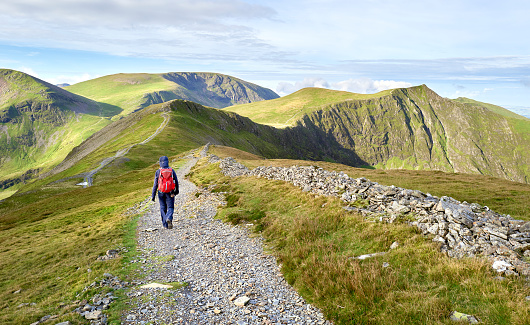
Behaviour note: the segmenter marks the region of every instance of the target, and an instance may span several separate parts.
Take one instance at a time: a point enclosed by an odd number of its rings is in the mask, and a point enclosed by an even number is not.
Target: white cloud
[[[465,87],[460,87],[448,98],[453,98],[464,97],[472,99],[479,100],[480,96],[490,92],[495,91],[495,88],[483,88],[481,91],[480,89],[476,90],[477,89],[473,90],[468,89]]]
[[[325,80],[321,78],[305,78],[304,80],[295,82],[296,83],[280,82],[276,89],[277,93],[282,96],[292,93],[303,88],[311,87],[324,88],[330,88],[329,83]]]
[[[22,67],[18,69],[18,70],[34,77],[39,78],[39,76],[32,68],[26,67]]]
[[[229,61],[236,62],[264,59],[270,61],[285,57],[286,54],[271,45],[260,37],[256,24],[263,21],[273,22],[277,14],[272,7],[251,1],[239,0],[154,0],[150,1],[138,0],[98,0],[82,1],[58,0],[53,2],[38,0],[0,0],[0,42],[21,46],[29,44],[36,47],[71,49],[94,52],[100,52],[121,56],[144,57],[202,62],[204,55],[211,55],[210,61],[225,62]]]
[[[46,79],[46,81],[50,83],[55,85],[65,83],[72,85],[76,83],[96,78],[101,76],[96,76],[88,74],[89,73],[83,73],[85,74],[77,75],[61,75],[51,78]]]
[[[361,78],[359,79],[350,79],[331,84],[333,88],[339,90],[365,94],[370,93],[374,93],[389,89],[410,87],[413,85],[407,82],[390,80],[374,80],[367,78]]]
[[[454,94],[449,97],[451,98],[455,98],[464,97],[469,98],[471,99],[476,98],[482,93],[481,91],[471,90],[457,90],[457,91],[453,93]]]
[[[276,89],[279,95],[283,96],[291,93],[303,88],[310,87],[314,87],[325,88],[350,92],[367,94],[368,93],[376,93],[385,90],[390,89],[412,87],[411,83],[402,81],[386,80],[373,80],[368,78],[350,79],[329,84],[326,80],[319,78],[307,78],[302,81],[293,83],[283,82],[279,83]]]
[[[180,0],[176,1],[158,0],[95,0],[85,1],[55,0],[51,3],[43,0],[2,0],[0,4],[0,12],[9,13],[9,16],[20,18],[67,25],[92,27],[103,26],[111,26],[121,29],[147,24],[153,24],[169,26],[187,26],[192,25],[190,29],[201,28],[202,24],[210,25],[221,20],[227,19],[248,20],[256,18],[271,18],[276,15],[276,11],[268,6],[250,3],[240,0]]]

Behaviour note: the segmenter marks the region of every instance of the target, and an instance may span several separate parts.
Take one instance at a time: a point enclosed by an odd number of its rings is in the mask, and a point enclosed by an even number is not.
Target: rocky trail
[[[129,309],[122,316],[122,324],[330,324],[318,309],[307,303],[288,285],[280,273],[275,257],[264,252],[261,237],[255,237],[243,226],[232,226],[214,218],[217,206],[223,203],[223,197],[218,194],[200,190],[184,177],[199,158],[191,158],[187,164],[178,171],[180,192],[175,201],[174,228],[170,230],[162,228],[158,201],[150,206],[148,211],[138,221],[138,247],[141,276],[127,292]]]

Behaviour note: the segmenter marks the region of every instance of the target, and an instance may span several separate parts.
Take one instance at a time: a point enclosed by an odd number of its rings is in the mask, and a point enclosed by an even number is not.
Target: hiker
[[[160,169],[156,170],[152,193],[152,200],[154,203],[156,191],[158,190],[158,196],[159,200],[161,217],[164,228],[171,229],[173,228],[172,222],[174,210],[174,205],[175,195],[179,194],[179,189],[177,177],[175,171],[169,167],[169,160],[167,156],[161,156],[159,160]]]

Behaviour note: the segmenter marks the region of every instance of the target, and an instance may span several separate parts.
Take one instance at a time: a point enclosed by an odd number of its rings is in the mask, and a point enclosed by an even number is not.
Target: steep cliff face
[[[394,90],[390,95],[375,99],[345,101],[308,114],[294,128],[318,128],[341,145],[343,149],[355,152],[359,159],[373,166],[384,168],[428,169],[456,172],[485,174],[521,182],[528,182],[530,175],[529,165],[530,161],[530,123],[523,120],[513,119],[496,114],[484,107],[463,104],[441,97],[424,85],[411,88]]]
[[[279,96],[271,90],[227,75],[212,73],[201,73],[177,72],[161,75],[166,79],[180,86],[174,92],[179,95],[178,99],[190,100],[208,106],[218,108],[222,108],[237,104],[242,104],[278,98]]]

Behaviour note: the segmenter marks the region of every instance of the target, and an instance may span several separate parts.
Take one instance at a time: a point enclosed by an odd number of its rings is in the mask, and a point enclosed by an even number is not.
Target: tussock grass
[[[228,221],[254,224],[255,231],[261,231],[271,251],[278,257],[285,278],[308,301],[321,308],[327,317],[337,324],[450,324],[449,315],[453,310],[475,315],[485,324],[527,324],[530,314],[530,306],[525,298],[530,292],[524,279],[514,278],[499,281],[487,262],[479,259],[452,259],[439,252],[439,244],[419,234],[416,229],[405,224],[385,224],[366,221],[360,216],[342,210],[342,203],[336,198],[319,197],[301,190],[285,182],[248,177],[228,178],[219,173],[217,165],[203,163],[192,170],[191,178],[200,185],[222,184],[224,190],[239,197],[235,203],[219,210],[218,217]],[[384,251],[387,254],[363,260],[352,258],[359,255]],[[253,211],[259,211],[266,216],[253,219]],[[401,243],[397,249],[389,250],[390,246],[395,241]],[[238,221],[233,218],[234,214],[238,216]]]

